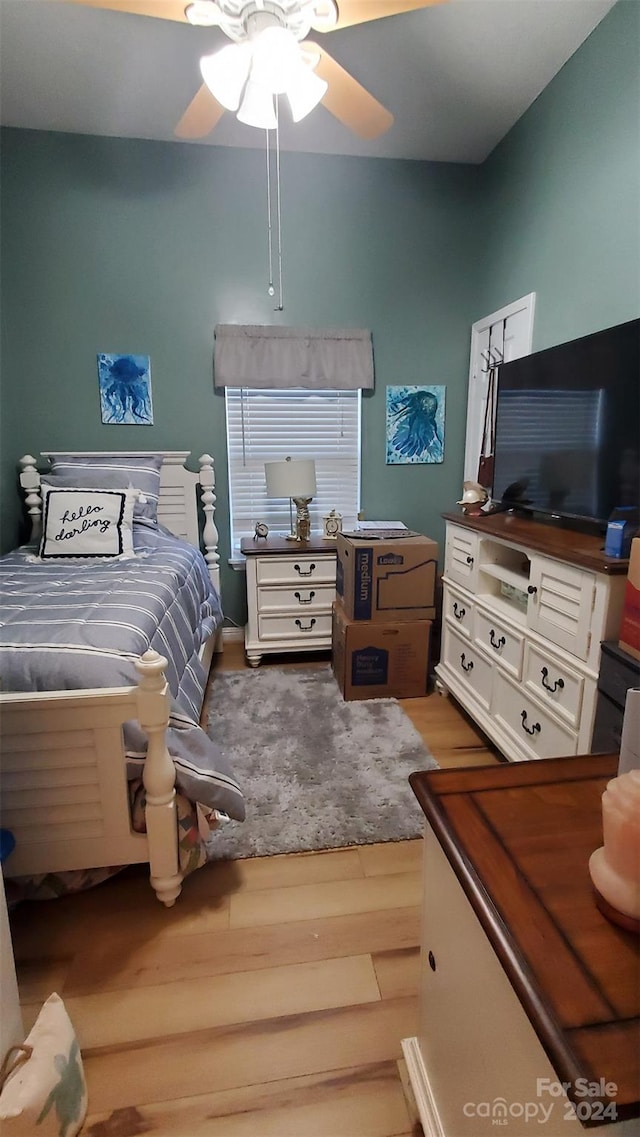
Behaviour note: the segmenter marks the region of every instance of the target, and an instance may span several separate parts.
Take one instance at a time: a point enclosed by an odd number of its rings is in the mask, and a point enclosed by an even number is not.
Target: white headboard
[[[178,537],[203,550],[213,585],[220,592],[218,534],[214,519],[216,505],[214,458],[207,454],[199,457],[199,473],[186,470],[185,463],[191,452],[185,451],[157,451],[149,452],[129,450],[123,453],[130,457],[146,457],[159,452],[162,456],[158,520]],[[32,526],[32,541],[40,537],[42,517],[41,474],[37,467],[37,460],[30,454],[20,459],[20,484],[25,493],[26,503]],[[48,452],[41,452],[41,458],[49,460],[54,457],[112,457],[119,452]],[[201,542],[199,530],[197,487],[199,491],[200,500],[205,519]]]

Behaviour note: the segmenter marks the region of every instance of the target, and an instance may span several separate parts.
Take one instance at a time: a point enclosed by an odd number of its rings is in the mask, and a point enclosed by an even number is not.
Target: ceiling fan
[[[175,128],[175,134],[182,139],[202,139],[212,132],[226,108],[235,112],[240,121],[270,130],[278,125],[273,96],[286,94],[294,121],[299,121],[320,102],[342,123],[363,138],[372,139],[389,130],[394,116],[320,46],[306,39],[310,31],[324,33],[431,6],[444,0],[194,0],[185,4],[185,0],[71,0],[82,5],[210,27],[217,26],[234,42],[200,61],[203,83]]]

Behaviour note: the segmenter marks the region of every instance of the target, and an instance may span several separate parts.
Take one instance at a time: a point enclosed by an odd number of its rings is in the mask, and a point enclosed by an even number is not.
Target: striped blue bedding
[[[0,676],[3,691],[55,691],[124,686],[137,683],[135,660],[150,647],[168,659],[166,675],[173,700],[167,743],[175,765],[177,785],[190,800],[220,810],[237,820],[244,820],[244,797],[223,754],[198,724],[207,676],[198,658],[199,648],[223,621],[219,598],[212,587],[206,563],[198,550],[162,529],[139,522],[134,524],[134,558],[91,562],[39,561],[33,547],[26,546],[0,558]],[[144,760],[145,740],[136,722],[124,727],[129,777],[139,777]]]

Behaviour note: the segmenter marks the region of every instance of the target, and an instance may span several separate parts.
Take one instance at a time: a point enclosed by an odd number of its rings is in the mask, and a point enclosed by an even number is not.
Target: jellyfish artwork
[[[153,424],[150,383],[150,361],[148,356],[135,355],[107,354],[98,354],[98,368],[102,419],[103,423],[134,424]]]
[[[405,386],[401,387],[387,387],[387,464],[406,463],[433,463],[442,462],[444,457],[444,406],[445,386]]]

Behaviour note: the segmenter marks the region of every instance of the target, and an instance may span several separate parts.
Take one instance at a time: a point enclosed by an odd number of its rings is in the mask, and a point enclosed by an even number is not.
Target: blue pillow
[[[87,488],[126,489],[132,487],[139,490],[142,495],[136,502],[133,515],[134,521],[142,518],[156,524],[160,485],[160,472],[163,461],[162,454],[138,455],[117,454],[112,456],[70,455],[52,456],[50,471],[41,477],[42,484],[58,488]]]

